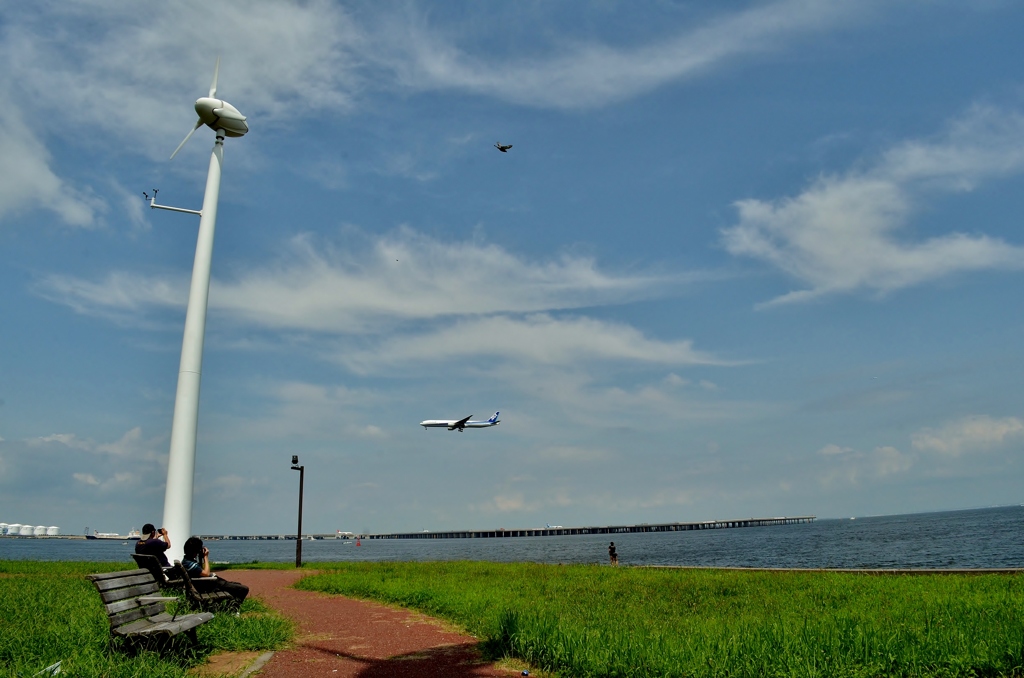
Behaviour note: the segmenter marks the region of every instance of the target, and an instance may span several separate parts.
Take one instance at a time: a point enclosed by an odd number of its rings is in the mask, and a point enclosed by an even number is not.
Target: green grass
[[[915,576],[654,569],[455,562],[317,564],[324,573],[301,580],[300,588],[378,600],[406,606],[450,620],[479,637],[493,656],[512,656],[566,676],[827,676],[831,677],[916,676],[1024,676],[1024,577],[1001,575],[969,576],[947,575]]]
[[[60,660],[62,675],[90,677],[182,677],[189,667],[202,662],[207,655],[216,650],[262,650],[280,648],[291,638],[292,624],[253,599],[245,601],[238,617],[231,614],[217,614],[213,620],[198,627],[198,643],[178,642],[163,652],[141,652],[136,655],[111,649],[109,626],[104,608],[92,583],[84,578],[85,574],[134,568],[134,564],[105,563],[0,561],[0,676],[29,676]],[[185,603],[173,603],[181,612]]]

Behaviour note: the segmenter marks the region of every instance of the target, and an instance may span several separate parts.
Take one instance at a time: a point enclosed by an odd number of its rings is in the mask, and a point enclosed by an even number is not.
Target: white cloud
[[[579,496],[573,496],[568,490],[561,488],[546,488],[542,496],[534,497],[522,492],[502,490],[481,503],[468,505],[468,510],[485,514],[506,513],[526,514],[555,509],[560,513],[569,507],[593,510],[610,511],[612,515],[630,514],[639,510],[687,506],[693,505],[707,491],[675,488],[657,489],[632,494],[626,493],[620,488],[613,493],[589,491]]]
[[[161,455],[154,450],[125,454],[114,454],[113,449],[122,448],[137,436],[132,430],[112,442],[96,442],[91,439],[68,433],[8,441],[2,444],[3,456],[0,472],[0,507],[29,506],[39,522],[53,525],[82,524],[102,525],[99,514],[109,514],[106,518],[136,514],[143,506],[146,511],[157,510],[163,499],[163,485],[166,475],[166,448]]]
[[[597,106],[634,96],[671,81],[703,73],[715,65],[738,56],[777,48],[796,35],[829,29],[863,12],[856,2],[785,0],[752,10],[722,16],[662,43],[625,49],[558,38],[559,53],[536,60],[487,64],[482,55],[464,53],[412,14],[390,10],[354,12],[326,0],[297,4],[255,0],[241,13],[234,7],[191,0],[146,8],[95,1],[10,8],[0,32],[0,58],[6,67],[0,77],[0,185],[0,221],[25,210],[48,209],[69,226],[94,226],[112,203],[135,228],[146,227],[140,203],[118,186],[109,202],[54,168],[46,147],[55,136],[87,148],[131,138],[132,148],[154,159],[165,159],[195,120],[190,103],[208,88],[215,56],[223,56],[218,92],[250,116],[254,130],[284,125],[327,111],[340,114],[354,109],[371,89],[462,89],[524,104],[563,108]],[[434,175],[405,153],[387,157],[379,171],[428,181]],[[334,189],[346,183],[346,170],[330,161],[312,172],[318,181]],[[201,144],[192,143],[185,153],[199,153]]]
[[[546,446],[537,451],[536,456],[546,463],[554,461],[569,462],[574,464],[582,462],[590,462],[611,459],[614,455],[607,449],[569,445],[562,445],[558,446]]]
[[[625,49],[559,34],[553,42],[561,53],[518,61],[488,62],[484,55],[464,52],[413,12],[392,11],[351,13],[335,3],[319,0],[299,4],[257,0],[246,4],[246,10],[188,0],[170,5],[153,5],[141,13],[135,6],[95,1],[50,5],[44,13],[30,6],[9,11],[1,49],[10,79],[35,110],[74,111],[64,126],[94,125],[162,156],[185,134],[192,115],[188,104],[207,89],[216,54],[223,56],[218,93],[264,124],[273,124],[321,110],[346,111],[368,87],[400,87],[413,90],[460,89],[529,105],[563,108],[598,106],[646,92],[665,83],[702,74],[729,59],[787,47],[794,37],[848,25],[864,13],[864,3],[847,0],[784,0],[739,12],[722,14],[659,43]],[[76,41],[66,41],[67,31],[76,29]]]
[[[242,499],[260,494],[266,491],[264,479],[258,479],[248,475],[228,474],[209,479],[203,478],[197,478],[196,493],[202,495],[211,493],[225,498]]]
[[[909,471],[913,465],[913,457],[892,446],[879,446],[868,452],[862,452],[830,443],[817,452],[830,460],[830,466],[820,477],[821,484],[827,487],[839,484],[859,485],[863,480],[878,480]]]
[[[133,459],[151,461],[160,458],[162,452],[156,450],[155,446],[160,439],[144,440],[142,436],[142,430],[139,426],[128,431],[118,440],[107,443],[98,443],[93,440],[80,438],[77,434],[53,434],[46,436],[27,439],[25,443],[31,447],[41,447],[54,444],[74,450],[80,450],[96,454],[109,455],[115,457],[132,457]]]
[[[988,416],[981,415],[967,417],[947,424],[939,429],[924,429],[912,435],[912,444],[914,449],[927,452],[934,452],[944,456],[955,457],[970,453],[983,451],[1000,445],[1024,435],[1024,421],[1016,417],[1007,417],[998,419]]]
[[[102,492],[106,492],[117,489],[131,483],[136,482],[139,476],[137,474],[129,472],[117,472],[105,480],[100,480],[90,473],[76,473],[72,474],[73,479],[87,486],[94,487]]]
[[[500,313],[522,313],[573,308],[650,298],[687,279],[683,276],[619,275],[602,272],[593,259],[568,255],[544,262],[529,262],[496,245],[470,241],[444,242],[403,227],[394,233],[346,247],[306,235],[294,237],[283,257],[266,265],[246,265],[235,279],[217,279],[211,287],[210,308],[225,312],[245,324],[280,329],[350,334],[377,331],[394,321]],[[99,282],[58,275],[46,277],[37,288],[40,294],[85,314],[138,316],[139,309],[181,307],[187,300],[187,277],[157,277],[115,271]]]
[[[833,293],[865,289],[883,293],[957,273],[982,270],[1024,268],[1024,248],[988,236],[952,233],[914,242],[897,237],[927,193],[970,190],[984,179],[1019,172],[1024,165],[1024,114],[979,106],[954,123],[939,140],[908,142],[888,151],[873,168],[820,178],[799,196],[773,201],[750,199],[738,201],[739,223],[723,231],[724,244],[731,254],[763,260],[808,286],[776,298],[770,304],[798,302]],[[978,225],[965,223],[965,230],[974,230]]]
[[[350,430],[354,435],[364,438],[373,439],[380,439],[387,438],[388,434],[382,429],[376,425],[368,424],[369,425],[351,427]]]
[[[501,512],[515,512],[527,510],[527,504],[521,494],[506,494],[493,496],[493,506],[496,511]]]
[[[524,497],[521,493],[499,493],[481,502],[467,505],[468,513],[473,514],[515,513],[532,510],[536,510],[542,507],[538,504],[532,504],[528,505]]]
[[[335,440],[355,435],[367,439],[384,439],[388,434],[378,426],[365,423],[368,413],[379,412],[378,406],[382,399],[378,392],[368,389],[354,389],[341,385],[321,384],[297,381],[250,385],[247,390],[265,403],[265,409],[236,417],[224,416],[217,426],[227,439],[255,439],[264,441],[268,439]]]
[[[344,252],[332,245],[303,237],[294,239],[288,260],[248,273],[233,282],[218,282],[211,303],[251,322],[272,326],[314,330],[349,332],[370,328],[387,319],[427,319],[436,317],[496,313],[517,313],[605,304],[649,296],[679,279],[651,276],[615,276],[600,271],[592,259],[566,256],[547,262],[527,262],[499,246],[476,242],[443,242],[404,228],[360,248]]]
[[[28,9],[10,14],[2,51],[9,75],[33,110],[75,111],[63,121],[65,133],[84,127],[97,127],[118,138],[130,138],[141,149],[166,158],[196,118],[190,104],[208,90],[217,54],[222,55],[218,94],[240,107],[243,113],[267,125],[319,110],[343,110],[351,105],[351,92],[359,88],[356,66],[362,61],[356,50],[367,49],[363,35],[343,9],[323,0],[299,4],[284,4],[263,0],[248,3],[243,13],[228,5],[213,5],[192,0],[171,5],[153,5],[140,12],[136,6],[94,2],[51,5],[46,13]],[[66,40],[67,32],[87,22],[90,30],[77,29],[75,41]]]
[[[90,441],[83,440],[79,438],[74,434],[51,434],[51,435],[30,439],[25,442],[32,446],[38,446],[50,443],[57,443],[72,449],[85,450],[94,450],[94,444]]]
[[[147,219],[146,214],[149,210],[145,201],[141,199],[143,196],[136,192],[129,191],[123,186],[113,181],[110,186],[110,190],[117,198],[116,204],[121,208],[118,216],[127,220],[135,234],[150,230],[150,224]]]
[[[618,384],[618,377],[609,375],[612,362],[604,363],[598,371],[591,365],[569,366],[515,363],[510,362],[499,366],[475,367],[491,380],[498,380],[528,399],[532,403],[544,403],[537,415],[517,412],[516,419],[521,425],[546,437],[558,435],[563,426],[552,422],[545,412],[560,411],[559,422],[571,422],[582,429],[605,431],[609,428],[678,434],[691,426],[705,426],[713,423],[760,420],[765,417],[778,416],[786,410],[786,404],[778,402],[727,400],[703,391],[682,389],[663,380],[629,386]],[[642,363],[633,362],[625,365],[627,372],[634,374],[643,367]]]
[[[417,181],[424,182],[437,178],[437,172],[427,171],[420,168],[421,162],[415,153],[407,151],[387,153],[378,169],[379,173],[386,176],[406,177]]]
[[[188,278],[181,276],[173,278],[155,278],[131,273],[114,271],[101,282],[94,282],[57,274],[45,277],[36,287],[36,291],[47,299],[67,305],[79,313],[109,317],[139,318],[137,311],[150,307],[174,307],[183,306],[187,300]]]
[[[9,7],[0,34],[0,100],[0,168],[6,181],[0,187],[0,217],[24,209],[51,209],[68,225],[91,225],[107,206],[51,169],[45,145],[50,137],[61,137],[86,147],[131,138],[134,150],[164,160],[195,121],[191,103],[207,91],[216,55],[223,56],[218,93],[250,117],[254,131],[288,124],[325,111],[343,114],[358,105],[370,89],[434,90],[455,88],[529,105],[562,108],[600,106],[646,92],[668,82],[699,75],[730,59],[782,47],[795,36],[827,30],[863,13],[862,3],[849,1],[789,0],[719,17],[658,44],[622,48],[560,36],[556,41],[560,53],[537,59],[488,63],[483,55],[464,52],[409,13],[369,10],[357,14],[327,0],[293,3],[253,0],[241,12],[235,7],[192,0],[148,6],[92,1]],[[383,171],[429,179],[406,155],[387,159]],[[329,186],[344,184],[345,176],[336,170],[320,178]],[[138,223],[137,205],[129,207],[128,220]],[[184,153],[199,153],[200,144],[191,144]]]
[[[911,458],[896,448],[891,446],[876,447],[871,456],[870,461],[877,477],[883,477],[904,472],[910,469],[912,462]]]
[[[428,333],[385,340],[369,350],[343,352],[336,359],[359,372],[369,371],[381,365],[399,365],[424,361],[440,362],[476,358],[500,358],[535,364],[569,364],[597,360],[612,361],[616,360],[679,365],[721,365],[726,363],[706,353],[694,349],[691,341],[659,341],[644,337],[642,333],[630,326],[585,318],[556,318],[546,314],[534,314],[521,319],[503,316],[463,320]]]
[[[121,456],[136,455],[143,451],[142,431],[140,427],[135,427],[124,434],[119,440],[112,443],[98,444],[95,449],[99,452],[109,453],[115,456]]]
[[[0,157],[0,218],[29,209],[50,210],[69,226],[93,226],[108,205],[55,170],[46,147],[57,136],[85,148],[130,139],[132,150],[165,160],[196,119],[191,102],[208,91],[217,54],[223,55],[218,94],[235,103],[264,129],[324,110],[347,111],[364,75],[357,74],[362,51],[369,48],[361,32],[341,7],[323,0],[299,4],[256,0],[241,11],[233,7],[188,0],[174,5],[156,4],[141,10],[132,4],[93,2],[8,6],[0,32]],[[124,190],[114,188],[130,222],[140,225],[139,201],[125,202]],[[200,151],[195,142],[184,153]]]
[[[246,415],[220,416],[215,426],[223,439],[276,440],[294,438],[307,441],[358,437],[370,443],[393,440],[404,445],[404,428],[422,419],[455,414],[443,410],[467,408],[460,417],[487,408],[481,418],[501,409],[505,434],[525,441],[543,439],[546,445],[531,456],[565,461],[608,459],[611,452],[598,440],[579,441],[579,431],[626,434],[631,431],[675,435],[681,430],[726,421],[757,420],[778,410],[778,404],[710,399],[699,389],[682,390],[666,384],[655,375],[652,383],[625,388],[614,384],[617,379],[608,373],[616,369],[633,376],[644,365],[635,362],[568,365],[517,362],[507,356],[474,358],[470,356],[463,360],[392,366],[376,363],[371,367],[375,374],[415,381],[425,375],[429,377],[413,389],[415,403],[402,396],[396,401],[386,383],[372,389],[296,382],[280,385],[249,384],[245,390],[259,398],[260,405]],[[455,377],[461,386],[453,391],[435,377],[439,373]],[[381,411],[403,410],[402,416],[381,417]],[[424,402],[442,409],[423,412]]]
[[[669,488],[629,494],[625,494],[623,490],[617,490],[612,494],[597,494],[580,499],[572,503],[598,509],[611,511],[612,515],[628,515],[639,510],[670,508],[694,505],[701,496],[711,494],[707,489],[696,490],[675,488]]]
[[[719,65],[741,56],[782,48],[799,35],[824,31],[841,24],[847,25],[863,11],[865,3],[809,0],[785,0],[718,17],[697,28],[689,28],[663,42],[626,50],[599,43],[561,40],[562,54],[502,63],[489,62],[479,55],[467,53],[413,21],[405,25],[388,24],[388,35],[382,36],[391,49],[377,59],[394,71],[401,85],[414,89],[459,89],[524,105],[567,109],[602,106],[653,90],[665,83],[702,75]]]
[[[22,116],[8,103],[1,102],[8,96],[3,94],[4,90],[0,86],[0,175],[3,179],[0,183],[0,222],[12,215],[31,209],[38,208],[53,212],[65,224],[71,226],[88,227],[96,224],[98,214],[106,207],[102,201],[75,188],[57,175],[51,167],[52,160],[45,146],[22,120]]]

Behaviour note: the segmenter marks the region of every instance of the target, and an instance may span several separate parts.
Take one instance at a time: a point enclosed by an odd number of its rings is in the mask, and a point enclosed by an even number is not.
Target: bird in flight
[[[511,144],[505,145],[500,144],[500,142],[497,142],[494,146],[500,151],[504,153],[508,151],[512,146]]]

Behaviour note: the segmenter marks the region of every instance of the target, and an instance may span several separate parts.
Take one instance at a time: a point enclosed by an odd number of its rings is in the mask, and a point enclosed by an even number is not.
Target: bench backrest
[[[164,582],[166,579],[161,565],[156,557],[152,555],[132,553],[132,557],[140,568],[146,569],[152,573],[158,582]]]
[[[225,607],[232,607],[237,608],[241,603],[235,599],[229,592],[215,589],[211,590],[200,590],[196,587],[195,582],[206,582],[211,580],[216,581],[215,576],[192,579],[180,561],[174,560],[174,571],[182,580],[187,600],[194,606],[204,610]]]
[[[165,603],[161,601],[143,604],[136,599],[140,596],[158,594],[159,586],[152,573],[144,568],[126,571],[88,575],[88,577],[100,593],[106,609],[111,628],[116,628],[133,621],[158,614],[165,611]]]
[[[144,568],[150,571],[160,585],[180,586],[181,582],[174,577],[170,576],[176,572],[173,569],[167,570],[163,567],[157,557],[149,554],[132,554],[132,557],[136,562],[140,568]]]
[[[201,601],[201,597],[199,592],[196,588],[190,576],[185,568],[179,560],[174,560],[174,571],[182,581],[187,597],[194,603]]]

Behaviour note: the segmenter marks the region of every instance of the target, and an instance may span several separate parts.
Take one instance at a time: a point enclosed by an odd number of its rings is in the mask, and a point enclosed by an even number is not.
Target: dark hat
[[[149,535],[155,532],[156,530],[155,526],[150,523],[146,523],[142,529],[142,534]]]

